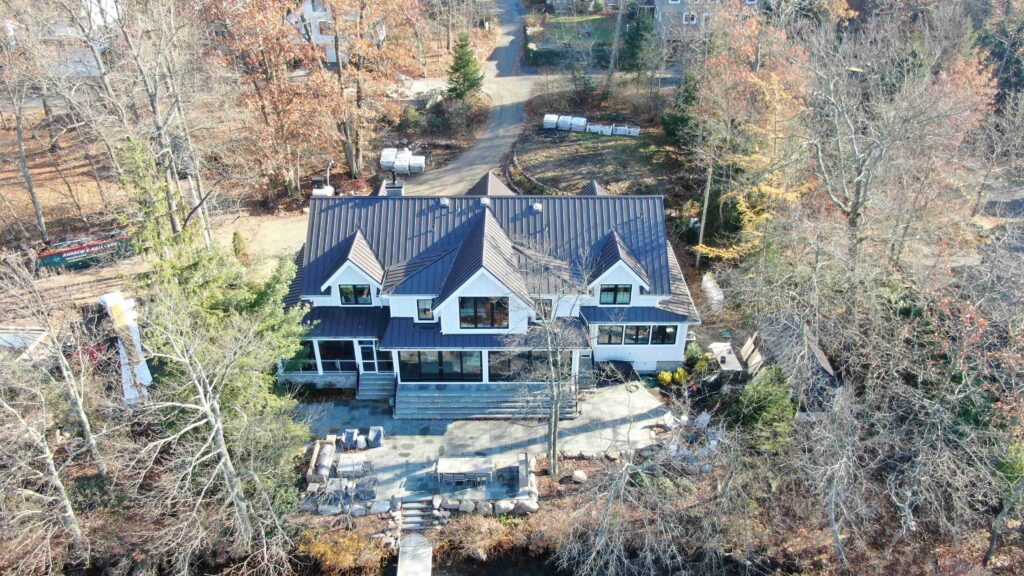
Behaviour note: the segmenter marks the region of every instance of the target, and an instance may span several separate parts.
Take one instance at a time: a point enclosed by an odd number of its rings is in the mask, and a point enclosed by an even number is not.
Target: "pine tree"
[[[623,69],[638,72],[650,72],[658,68],[659,52],[659,40],[654,19],[646,13],[640,16],[629,29],[624,39],[622,65]]]
[[[483,74],[473,52],[468,34],[464,33],[459,36],[452,63],[449,69],[447,94],[449,98],[462,101],[482,88],[483,80]]]

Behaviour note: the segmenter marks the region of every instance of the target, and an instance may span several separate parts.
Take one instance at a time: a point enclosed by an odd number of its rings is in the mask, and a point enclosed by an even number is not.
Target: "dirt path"
[[[458,195],[463,193],[487,171],[498,166],[521,131],[524,119],[524,106],[532,93],[535,82],[541,77],[536,75],[522,75],[520,60],[522,45],[522,24],[524,9],[518,0],[497,0],[500,11],[501,28],[496,48],[485,64],[484,91],[490,96],[492,103],[491,116],[483,132],[474,144],[448,165],[433,172],[429,171],[414,179],[407,181],[406,187],[408,194],[425,195]]]

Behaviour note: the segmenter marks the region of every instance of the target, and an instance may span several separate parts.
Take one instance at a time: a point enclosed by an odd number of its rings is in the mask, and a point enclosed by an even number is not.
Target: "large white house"
[[[302,300],[312,305],[304,319],[310,328],[303,355],[281,363],[281,380],[318,386],[357,388],[357,398],[392,398],[396,418],[467,417],[515,417],[544,414],[542,404],[529,402],[544,389],[541,382],[517,382],[532,363],[548,359],[537,349],[552,350],[533,335],[558,330],[558,354],[564,359],[573,392],[590,378],[596,364],[611,361],[628,362],[638,373],[673,368],[682,362],[689,327],[700,322],[666,232],[664,203],[662,196],[609,196],[594,182],[575,196],[517,196],[489,173],[465,195],[454,197],[312,197],[306,243],[297,260],[299,271],[288,296],[289,305]],[[562,413],[574,414],[575,394],[570,394]]]

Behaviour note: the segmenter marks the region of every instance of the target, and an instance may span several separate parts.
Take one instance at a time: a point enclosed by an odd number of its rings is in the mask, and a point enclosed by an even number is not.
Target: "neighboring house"
[[[290,13],[287,17],[288,22],[295,26],[302,40],[310,42],[323,49],[326,63],[337,64],[339,60],[336,48],[334,16],[331,9],[330,3],[325,0],[302,0],[298,11]],[[383,20],[370,25],[368,37],[374,39],[379,45],[386,40],[386,27]],[[356,17],[353,12],[342,16],[344,21],[355,21]],[[343,52],[341,60],[345,61],[347,57]]]
[[[117,6],[115,0],[79,0],[69,2],[66,9],[78,9],[78,22],[86,29],[84,33],[73,20],[63,19],[64,13],[58,10],[59,17],[53,21],[48,23],[39,39],[52,50],[52,56],[45,65],[53,66],[53,74],[60,78],[91,77],[99,74],[99,69],[90,45],[95,45],[98,52],[105,53],[108,47],[105,37],[109,32],[109,27],[115,23],[118,17]],[[22,26],[13,20],[6,19],[0,21],[6,41],[16,45]]]
[[[336,64],[338,60],[335,45],[333,16],[330,8],[325,0],[302,0],[299,11],[288,15],[288,21],[297,27],[303,39],[317,45],[324,50],[326,62]]]
[[[546,409],[526,401],[543,393],[543,383],[510,382],[509,352],[516,352],[515,362],[533,362],[525,336],[540,317],[553,318],[571,342],[561,349],[572,363],[572,386],[589,379],[596,362],[625,361],[641,373],[674,368],[682,363],[688,328],[700,322],[666,232],[662,196],[516,196],[490,174],[471,189],[472,195],[453,197],[312,197],[306,243],[297,260],[300,269],[289,293],[288,303],[304,301],[312,305],[304,320],[311,328],[301,356],[281,363],[280,378],[288,382],[357,389],[357,398],[393,398],[396,418],[542,416]],[[540,261],[554,273],[530,277],[529,266]],[[560,287],[559,274],[576,279],[574,294]],[[575,414],[574,393],[562,413]]]
[[[710,21],[715,11],[722,8],[723,4],[729,4],[728,0],[724,2],[720,0],[649,0],[653,5],[653,15],[662,38],[668,40],[692,30],[697,30],[703,25]],[[757,6],[759,0],[739,0],[742,5]]]

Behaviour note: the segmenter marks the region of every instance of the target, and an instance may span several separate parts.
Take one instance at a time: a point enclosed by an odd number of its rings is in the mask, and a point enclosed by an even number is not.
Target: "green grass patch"
[[[546,41],[556,43],[567,43],[579,39],[591,40],[600,45],[610,45],[612,41],[614,32],[614,16],[596,15],[556,16],[549,17],[544,26],[544,37]]]

